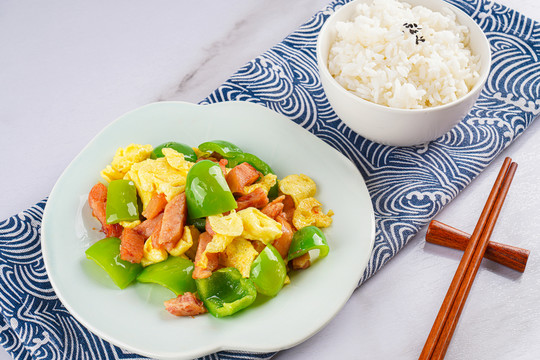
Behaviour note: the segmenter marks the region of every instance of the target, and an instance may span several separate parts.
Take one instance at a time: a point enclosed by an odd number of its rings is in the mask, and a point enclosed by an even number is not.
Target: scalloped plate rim
[[[42,251],[46,269],[52,286],[61,302],[77,320],[93,333],[115,345],[141,355],[166,359],[191,358],[223,350],[237,351],[272,352],[289,348],[298,344],[315,334],[329,322],[345,304],[357,285],[368,262],[374,242],[375,229],[373,209],[365,183],[355,166],[339,152],[315,136],[282,115],[260,105],[239,101],[224,102],[206,105],[201,105],[178,101],[168,101],[148,104],[128,112],[109,124],[91,140],[66,168],[55,185],[50,195],[43,215],[42,236]],[[347,279],[347,286],[343,287],[339,300],[334,303],[330,316],[305,329],[301,334],[296,335],[288,341],[283,341],[266,346],[259,344],[247,344],[242,341],[236,342],[226,338],[222,340],[215,340],[205,346],[188,349],[184,349],[161,351],[149,350],[131,343],[121,340],[95,325],[88,317],[80,314],[79,305],[68,299],[65,286],[59,284],[55,266],[52,262],[51,253],[55,249],[51,239],[53,230],[51,223],[56,220],[51,208],[56,206],[56,200],[60,195],[60,187],[64,180],[71,175],[72,170],[85,155],[114,128],[116,124],[124,122],[146,111],[154,111],[158,112],[170,106],[177,107],[180,113],[184,111],[198,113],[204,119],[206,110],[217,109],[242,113],[257,113],[264,119],[256,121],[278,121],[276,126],[286,128],[298,133],[301,139],[314,143],[320,148],[324,147],[327,155],[344,163],[344,167],[351,169],[350,177],[356,174],[360,191],[367,199],[362,199],[362,210],[365,214],[368,225],[362,236],[363,246],[370,250],[363,253],[354,268],[354,274]],[[249,308],[241,313],[256,312],[262,310]],[[280,298],[280,293],[276,298],[262,306],[266,306]],[[332,249],[328,257],[321,261],[322,266],[332,254]],[[302,281],[310,274],[308,269]],[[279,166],[273,165],[274,169],[279,172]],[[322,203],[332,209],[332,204]],[[339,219],[340,214],[336,214],[333,219]],[[319,263],[315,262],[313,268],[319,267]],[[117,147],[126,145],[117,143]],[[84,250],[80,254],[84,259]]]

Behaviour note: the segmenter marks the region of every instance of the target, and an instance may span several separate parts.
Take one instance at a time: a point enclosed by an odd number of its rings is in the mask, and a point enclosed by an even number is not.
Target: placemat
[[[482,28],[490,41],[493,56],[491,73],[480,98],[465,119],[451,131],[436,141],[420,146],[402,148],[380,145],[367,140],[350,130],[334,113],[325,96],[319,80],[315,55],[316,38],[325,20],[346,1],[334,1],[277,45],[248,63],[208,97],[202,104],[233,100],[248,101],[263,105],[284,115],[334,147],[354,162],[364,177],[371,195],[376,218],[376,238],[372,257],[359,285],[373,275],[401,249],[405,244],[527,128],[540,111],[540,24],[506,7],[486,0],[448,0],[473,17]],[[143,359],[102,340],[88,331],[74,319],[58,300],[47,278],[40,249],[40,228],[46,198],[29,209],[0,223],[0,344],[16,359]],[[230,351],[224,351],[206,356],[201,359],[269,359],[274,353],[258,354]]]

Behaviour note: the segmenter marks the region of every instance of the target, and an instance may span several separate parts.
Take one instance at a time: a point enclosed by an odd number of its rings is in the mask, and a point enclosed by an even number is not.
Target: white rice
[[[467,94],[478,80],[480,66],[479,57],[473,55],[469,47],[469,31],[467,27],[457,23],[456,16],[448,7],[441,12],[435,12],[421,6],[413,7],[409,4],[393,0],[375,0],[370,4],[358,3],[354,17],[349,21],[336,23],[337,38],[330,48],[328,66],[331,74],[343,87],[364,99],[378,104],[400,109],[415,109],[438,106],[449,103]]]

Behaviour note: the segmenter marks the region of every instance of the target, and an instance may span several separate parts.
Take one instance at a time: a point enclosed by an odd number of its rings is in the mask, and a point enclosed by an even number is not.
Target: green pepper
[[[140,264],[132,263],[125,261],[120,258],[120,247],[121,239],[114,237],[111,237],[100,240],[87,249],[85,253],[88,259],[94,260],[100,267],[104,269],[117,286],[122,289],[126,288],[138,275],[143,269]]]
[[[267,195],[269,199],[269,201],[271,201],[278,197],[279,193],[279,186],[277,181],[276,180],[276,184],[272,186],[269,190]]]
[[[268,244],[266,246],[251,265],[250,278],[253,282],[259,293],[269,296],[275,296],[282,288],[286,278],[287,272],[285,263],[278,251],[271,245]]]
[[[185,192],[189,218],[194,219],[222,213],[236,208],[237,204],[229,188],[221,169],[219,165],[209,160],[204,160],[198,162],[192,166],[187,175]]]
[[[107,224],[114,224],[123,221],[134,221],[139,219],[137,192],[135,185],[132,180],[114,180],[109,183],[107,194],[106,209],[106,220]]]
[[[165,148],[169,148],[174,150],[184,155],[184,159],[191,162],[197,162],[197,156],[195,152],[192,148],[187,145],[181,143],[175,142],[167,142],[158,146],[152,151],[151,156],[152,159],[156,159],[164,156],[162,150]]]
[[[206,228],[206,218],[199,218],[195,219],[190,219],[189,223],[197,228],[200,232],[204,232]]]
[[[311,250],[319,249],[319,259],[324,257],[329,253],[329,248],[324,234],[317,226],[307,226],[294,233],[288,255],[288,260],[291,260],[305,254]]]
[[[199,296],[210,313],[217,318],[231,315],[251,305],[255,300],[257,295],[257,291],[254,284],[249,279],[243,278],[240,272],[235,268],[224,268],[214,272],[210,277],[203,279],[197,279],[196,283]]]
[[[244,152],[237,146],[227,141],[221,140],[216,140],[212,141],[203,143],[198,146],[198,149],[203,152],[210,153],[214,152],[219,153],[223,158],[228,158]]]
[[[176,256],[169,256],[166,260],[148,266],[137,276],[137,281],[145,283],[155,283],[163,286],[174,292],[177,296],[187,292],[195,292],[196,288],[195,281],[192,277],[192,273],[194,269],[193,263],[188,259]]]
[[[242,153],[234,156],[228,159],[227,167],[234,167],[244,162],[246,162],[253,166],[253,167],[264,175],[271,174],[275,174],[271,167],[266,163],[255,155],[248,153]]]

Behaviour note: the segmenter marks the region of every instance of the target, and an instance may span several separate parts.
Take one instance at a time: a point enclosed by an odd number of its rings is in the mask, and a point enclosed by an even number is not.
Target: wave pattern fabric
[[[347,1],[335,1],[270,50],[248,63],[201,103],[237,100],[259,103],[286,116],[349,157],[356,165],[366,180],[372,198],[376,221],[376,238],[373,254],[360,284],[370,277],[389,260],[425,225],[526,129],[540,112],[540,25],[513,10],[485,0],[448,0],[473,17],[481,26],[490,40],[493,58],[491,74],[477,103],[464,120],[450,132],[433,142],[420,146],[401,148],[377,144],[363,138],[352,131],[336,116],[326,98],[319,80],[315,55],[316,37],[325,20]],[[0,344],[16,359],[143,359],[102,340],[80,325],[58,300],[48,280],[41,254],[40,239],[41,218],[46,199],[31,208],[0,223]],[[225,351],[203,357],[203,359],[270,359],[274,353],[260,354]]]

